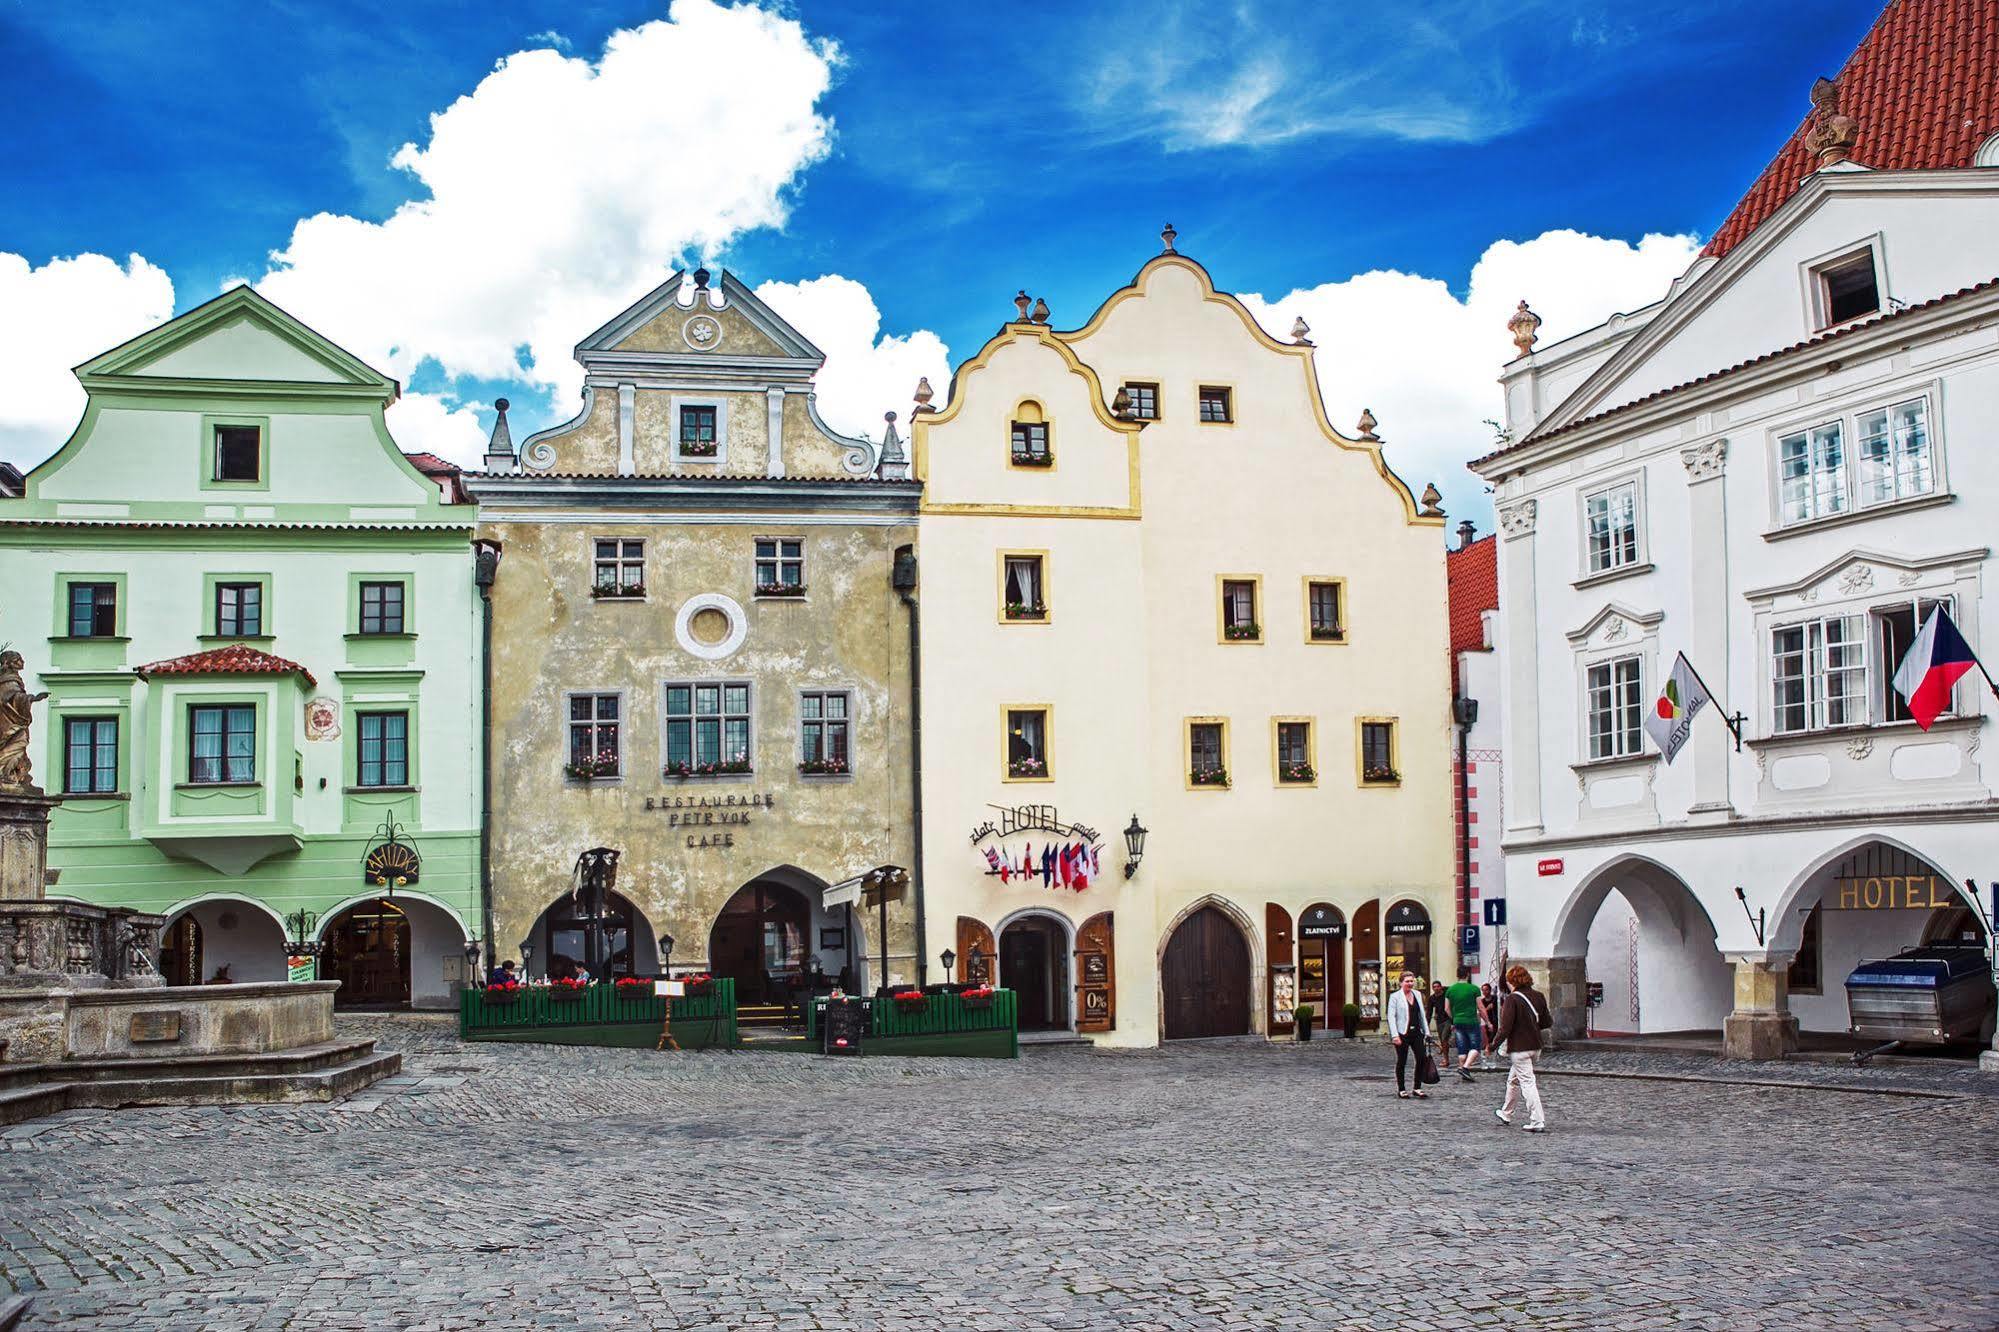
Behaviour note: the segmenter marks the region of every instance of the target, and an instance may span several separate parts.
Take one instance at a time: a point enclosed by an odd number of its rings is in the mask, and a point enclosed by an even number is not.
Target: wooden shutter
[[[1286,909],[1275,903],[1266,903],[1267,964],[1266,969],[1266,1005],[1268,1034],[1289,1033],[1295,1025],[1289,1018],[1279,1023],[1276,993],[1282,967],[1289,979],[1292,1002],[1296,1000],[1296,976],[1294,966],[1294,940],[1291,917]]]
[[[995,979],[996,959],[996,944],[991,928],[973,917],[959,916],[957,923],[956,968],[958,981],[970,983],[974,982],[991,985]]]
[[[1115,962],[1112,912],[1103,912],[1091,917],[1078,929],[1075,956],[1076,978],[1076,1027],[1079,1032],[1108,1032],[1115,1026]]]

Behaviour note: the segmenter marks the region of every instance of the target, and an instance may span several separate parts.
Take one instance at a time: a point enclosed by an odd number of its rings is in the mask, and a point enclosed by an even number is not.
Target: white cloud
[[[1271,299],[1245,293],[1243,302],[1273,335],[1287,339],[1295,316],[1308,322],[1329,417],[1349,435],[1364,407],[1376,415],[1389,462],[1415,490],[1434,480],[1444,492],[1447,511],[1489,524],[1489,503],[1464,464],[1494,447],[1493,431],[1483,421],[1504,418],[1497,374],[1514,353],[1505,321],[1522,298],[1542,317],[1542,346],[1593,326],[1614,314],[1657,302],[1699,252],[1695,236],[1646,235],[1637,244],[1558,229],[1524,242],[1498,241],[1488,247],[1474,267],[1463,299],[1440,280],[1394,271],[1374,271]]]
[[[827,275],[794,283],[769,281],[756,288],[756,294],[826,354],[827,360],[816,381],[818,410],[829,425],[845,433],[881,438],[884,411],[896,411],[899,431],[906,439],[913,396],[918,379],[928,375],[941,400],[948,381],[948,349],[939,337],[927,329],[904,336],[879,336],[881,316],[866,286],[841,275]]]
[[[403,145],[391,162],[421,183],[426,193],[379,223],[327,213],[301,220],[258,286],[264,294],[372,364],[406,380],[421,361],[433,358],[447,375],[521,380],[553,389],[559,407],[574,401],[582,377],[570,354],[575,341],[664,278],[679,255],[714,255],[743,232],[786,222],[790,187],[830,150],[832,124],[816,110],[841,56],[832,44],[810,38],[796,21],[750,5],[724,7],[707,0],[675,0],[667,19],[616,32],[595,61],[544,48],[510,55],[472,91],[432,117],[427,143]]]
[[[456,405],[439,395],[406,391],[386,412],[386,422],[397,445],[406,452],[428,451],[463,467],[478,468],[490,433],[473,408]]]
[[[85,396],[70,369],[165,321],[173,311],[173,285],[165,272],[134,253],[124,266],[98,253],[51,261],[36,269],[21,255],[0,252],[0,456],[26,469],[56,451],[80,418]]]

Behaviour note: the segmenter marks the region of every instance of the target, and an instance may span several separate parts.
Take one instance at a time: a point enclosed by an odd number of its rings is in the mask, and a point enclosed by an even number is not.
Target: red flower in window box
[[[517,981],[495,981],[487,985],[483,990],[487,1002],[497,1004],[510,1004],[518,998],[522,988]]]
[[[551,999],[562,1002],[573,1002],[581,999],[588,986],[588,982],[576,977],[552,978],[549,983]]]
[[[959,998],[964,1007],[972,1009],[982,1009],[992,1007],[995,991],[989,986],[980,986],[959,991]]]
[[[921,1012],[927,1009],[929,1000],[926,994],[919,990],[911,988],[893,992],[890,997],[900,1012]]]
[[[799,763],[798,770],[801,775],[846,775],[849,771],[849,765],[843,758],[807,759]]]
[[[625,583],[621,584],[599,583],[591,587],[591,597],[599,599],[635,598],[645,597],[646,591],[644,583]]]
[[[654,980],[650,978],[630,977],[619,977],[614,982],[614,993],[622,999],[631,1000],[650,998],[656,993]]]
[[[564,766],[565,775],[574,780],[588,782],[618,775],[618,761],[615,754],[607,751],[601,751],[590,756],[572,761]]]

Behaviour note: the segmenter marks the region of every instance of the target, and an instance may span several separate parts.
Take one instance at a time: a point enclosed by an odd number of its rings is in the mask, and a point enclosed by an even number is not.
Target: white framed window
[[[1593,761],[1634,756],[1642,753],[1642,658],[1635,655],[1594,663],[1586,669],[1587,757]]]
[[[1811,272],[1813,306],[1817,328],[1828,328],[1877,313],[1883,306],[1880,276],[1872,244],[1861,249],[1813,266]]]
[[[568,758],[564,771],[570,778],[586,781],[618,776],[623,772],[622,723],[623,719],[622,696],[616,692],[568,694]]]
[[[1779,437],[1778,446],[1779,496],[1782,521],[1788,524],[1832,516],[1847,511],[1848,501],[1842,422],[1837,420]]]
[[[1867,407],[1848,415],[1784,431],[1775,436],[1778,525],[1797,525],[1937,494],[1942,486],[1942,470],[1929,394]]]
[[[1858,614],[1823,617],[1774,627],[1771,634],[1772,732],[1786,734],[1865,724],[1868,710],[1868,660],[1865,616]]]
[[[1159,395],[1160,385],[1156,382],[1128,381],[1123,386],[1129,401],[1133,419],[1153,421],[1160,419],[1159,406]]]
[[[754,548],[754,570],[756,594],[760,596],[798,596],[804,593],[806,586],[803,570],[803,541],[799,538],[756,538]]]
[[[1859,502],[1863,507],[1932,493],[1936,479],[1928,422],[1928,399],[1915,399],[1861,413],[1857,419]]]
[[[614,597],[639,597],[645,594],[645,571],[644,540],[631,538],[599,538],[593,541],[593,570],[592,595],[599,598]]]
[[[664,687],[665,762],[662,773],[669,777],[711,776],[744,773],[753,771],[751,688],[749,681],[692,681],[667,683]]]
[[[1002,622],[1045,622],[1048,618],[1048,608],[1044,594],[1044,556],[1040,553],[1004,553],[1002,557]]]
[[[1640,563],[1639,507],[1640,503],[1639,485],[1635,478],[1584,494],[1584,505],[1586,574],[1596,574],[1610,572]]]
[[[809,775],[845,775],[852,771],[851,731],[852,719],[851,693],[845,690],[808,690],[800,692],[801,773]]]
[[[670,399],[667,425],[673,463],[722,464],[726,462],[729,430],[729,410],[727,402],[721,398],[675,395]]]

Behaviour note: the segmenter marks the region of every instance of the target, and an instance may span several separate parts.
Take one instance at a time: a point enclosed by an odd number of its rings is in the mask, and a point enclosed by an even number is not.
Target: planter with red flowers
[[[1400,782],[1400,774],[1391,766],[1368,766],[1363,769],[1363,781],[1369,784],[1393,784]]]
[[[564,766],[564,775],[573,781],[592,782],[618,776],[618,762],[616,754],[600,753],[573,760]]]
[[[907,1014],[924,1012],[929,1006],[929,997],[923,991],[915,989],[905,989],[893,992],[890,997],[899,1012]]]
[[[1041,760],[1033,758],[1010,759],[1008,766],[1008,775],[1013,778],[1045,778],[1048,774],[1047,764]]]
[[[1224,638],[1231,642],[1250,641],[1258,641],[1261,637],[1261,626],[1253,622],[1229,624],[1224,629]]]
[[[1280,780],[1287,784],[1310,784],[1316,781],[1316,770],[1308,763],[1286,763],[1280,767]]]
[[[487,1004],[512,1004],[518,999],[522,988],[517,982],[507,981],[489,983],[484,989],[483,994]]]
[[[758,585],[755,594],[758,598],[796,599],[805,597],[808,587],[802,583],[777,583]]]
[[[712,459],[718,455],[718,441],[681,440],[678,447],[679,456],[683,458],[700,459]]]
[[[1011,454],[1012,464],[1016,467],[1049,468],[1053,465],[1052,451],[1013,450]]]
[[[958,996],[963,1006],[968,1009],[989,1009],[994,1001],[994,990],[988,986],[979,986],[960,991]]]
[[[730,775],[746,775],[752,773],[753,767],[748,758],[720,762],[698,763],[684,761],[670,762],[662,767],[662,778],[669,780],[683,780],[693,778]]]
[[[695,997],[708,994],[713,987],[714,979],[712,975],[705,973],[695,973],[673,978],[685,986],[684,994],[688,997]]]
[[[579,978],[569,977],[552,979],[549,983],[549,997],[552,1002],[565,1003],[575,1003],[582,999],[588,988],[588,982]]]
[[[1197,768],[1190,770],[1189,779],[1191,784],[1200,787],[1229,787],[1229,777],[1226,768],[1217,766]]]
[[[646,593],[645,584],[641,583],[601,583],[593,585],[591,589],[591,596],[596,599],[609,600],[643,598]]]
[[[798,764],[798,773],[805,776],[845,776],[850,774],[850,767],[845,759],[806,759]]]
[[[614,993],[619,999],[627,1002],[650,999],[656,995],[656,987],[653,978],[628,977],[618,977],[613,984]]]
[[[1038,601],[1030,603],[1017,601],[1008,601],[1004,608],[1005,618],[1010,621],[1035,621],[1047,619],[1047,610],[1046,605]]]

